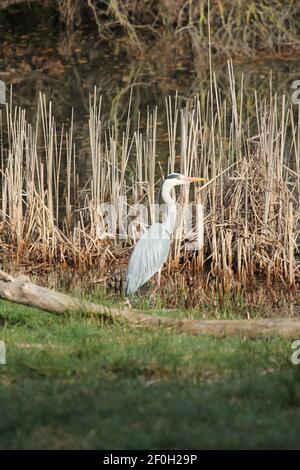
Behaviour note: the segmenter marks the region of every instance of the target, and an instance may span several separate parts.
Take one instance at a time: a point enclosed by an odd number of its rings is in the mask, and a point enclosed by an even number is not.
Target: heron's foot
[[[132,309],[132,305],[129,299],[127,297],[118,304],[121,306],[129,308],[127,309]]]

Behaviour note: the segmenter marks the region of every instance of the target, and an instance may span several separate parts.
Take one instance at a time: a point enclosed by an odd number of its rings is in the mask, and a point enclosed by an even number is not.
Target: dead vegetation
[[[211,1],[207,0],[196,1],[170,0],[139,2],[135,0],[107,0],[103,1],[89,0],[80,4],[83,8],[87,3],[98,29],[99,36],[108,40],[114,38],[118,40],[119,46],[131,51],[139,53],[153,47],[153,43],[168,43],[168,38],[172,38],[168,48],[173,47],[177,54],[187,54],[199,63],[207,63],[209,39],[210,34],[212,51],[215,58],[219,59],[230,58],[239,59],[247,57],[253,57],[263,51],[276,52],[299,46],[299,28],[298,24],[299,4],[290,0],[278,1],[254,0],[250,1],[244,0],[237,2],[226,0]],[[63,4],[69,4],[68,0],[64,0]]]
[[[194,188],[194,194],[183,188],[178,201],[182,208],[191,201],[204,203],[205,245],[200,249],[191,247],[197,236],[196,224],[187,230],[184,211],[179,214],[178,226],[170,260],[165,272],[171,292],[186,292],[190,299],[209,299],[211,295],[222,298],[229,292],[239,294],[248,289],[257,290],[258,283],[266,286],[269,294],[275,285],[288,293],[295,291],[299,280],[299,169],[300,128],[296,117],[298,108],[286,103],[286,99],[271,94],[269,99],[253,96],[255,113],[250,116],[244,105],[243,82],[237,86],[229,63],[231,101],[221,99],[217,84],[213,79],[206,97],[197,97],[181,108],[176,97],[166,100],[167,118],[166,126],[168,138],[168,151],[158,157],[157,110],[148,110],[143,129],[138,119],[137,128],[132,128],[130,109],[123,131],[101,120],[101,100],[95,92],[90,101],[89,129],[90,149],[84,156],[86,175],[79,172],[76,138],[72,115],[69,128],[57,126],[51,104],[40,94],[37,122],[33,125],[28,122],[24,110],[14,107],[11,101],[1,113],[1,228],[0,237],[2,260],[25,266],[71,266],[82,272],[95,269],[98,277],[105,279],[108,272],[120,271],[126,264],[131,247],[143,228],[137,208],[140,203],[150,208],[150,224],[155,218],[151,206],[155,201],[162,164],[165,172],[177,171],[208,177],[211,182],[200,189]],[[110,223],[107,202],[117,210],[114,222]]]

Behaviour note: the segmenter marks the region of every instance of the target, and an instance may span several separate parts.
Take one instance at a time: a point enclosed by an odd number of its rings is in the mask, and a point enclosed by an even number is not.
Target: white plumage
[[[204,181],[207,179],[188,177],[176,173],[172,173],[166,178],[162,186],[162,198],[168,209],[168,213],[166,219],[163,223],[155,223],[146,230],[140,238],[134,249],[130,258],[127,270],[126,289],[126,294],[130,295],[134,293],[143,285],[155,274],[161,270],[168,257],[171,243],[171,237],[175,226],[176,218],[176,203],[172,198],[170,193],[173,187],[175,186],[198,181]]]

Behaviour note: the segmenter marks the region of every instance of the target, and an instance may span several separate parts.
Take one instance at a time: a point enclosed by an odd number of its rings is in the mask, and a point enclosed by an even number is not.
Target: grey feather
[[[156,223],[151,226],[140,238],[131,255],[127,271],[126,288],[126,294],[133,294],[137,289],[143,285],[156,273],[160,270],[167,259],[170,248],[170,235],[164,228],[163,224]]]

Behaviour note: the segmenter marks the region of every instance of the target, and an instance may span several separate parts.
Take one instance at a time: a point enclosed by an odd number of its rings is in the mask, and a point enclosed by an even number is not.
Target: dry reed
[[[186,224],[183,211],[179,213],[177,235],[165,273],[173,287],[183,291],[191,288],[205,299],[211,294],[221,296],[231,291],[237,293],[261,283],[270,289],[279,282],[287,291],[295,290],[299,279],[299,262],[297,258],[300,228],[299,191],[300,166],[299,161],[300,137],[300,125],[296,107],[288,104],[286,98],[270,94],[268,99],[254,96],[255,114],[250,114],[244,105],[243,82],[236,84],[231,63],[228,63],[231,101],[222,100],[216,81],[212,74],[211,87],[205,97],[196,97],[181,108],[177,97],[166,99],[168,144],[169,151],[165,170],[208,177],[211,182],[202,188],[182,189],[179,196],[180,205],[186,205],[191,201],[204,203],[205,236],[203,249],[190,250],[190,240],[186,240]],[[90,145],[89,162],[90,174],[80,180],[72,115],[70,128],[58,128],[53,115],[52,104],[40,95],[36,122],[34,126],[27,122],[25,111],[12,106],[12,99],[0,113],[1,133],[1,220],[0,247],[3,259],[26,265],[73,266],[83,271],[95,268],[99,276],[106,276],[107,272],[125,265],[130,249],[143,227],[139,220],[138,208],[141,203],[149,206],[154,203],[160,169],[157,159],[157,109],[147,111],[145,131],[141,129],[139,117],[137,128],[133,130],[129,109],[123,132],[111,125],[105,126],[101,117],[101,100],[95,90],[90,99],[89,129]],[[107,202],[116,209],[116,217],[110,226]],[[124,215],[124,204],[131,207]],[[151,210],[151,223],[155,218],[155,213]],[[129,234],[125,227],[129,222],[131,229]],[[189,236],[195,238],[195,226]],[[168,276],[172,269],[175,274]]]

